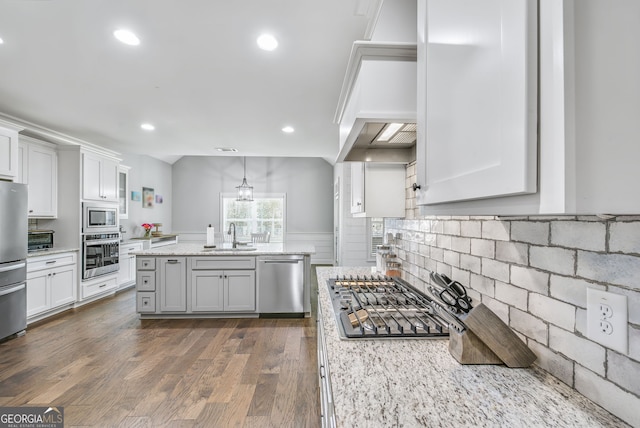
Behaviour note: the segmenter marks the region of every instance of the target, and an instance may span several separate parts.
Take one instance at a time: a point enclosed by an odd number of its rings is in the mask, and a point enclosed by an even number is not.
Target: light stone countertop
[[[129,254],[140,256],[213,256],[244,255],[248,256],[263,255],[310,255],[315,253],[315,247],[312,245],[295,243],[291,244],[281,243],[259,243],[249,245],[257,249],[251,251],[233,250],[230,243],[226,243],[221,247],[214,249],[209,249],[204,247],[204,242],[199,243],[181,243],[170,245],[139,251],[134,251]]]
[[[31,252],[28,252],[27,257],[28,258],[36,257],[53,255],[62,253],[71,252],[79,252],[79,248],[59,247],[55,247],[53,248],[44,250],[40,250]]]
[[[501,365],[460,365],[449,353],[447,339],[341,340],[339,336],[326,282],[330,278],[338,276],[371,274],[371,268],[337,267],[317,267],[319,299],[318,303],[323,315],[323,323],[336,421],[338,427],[605,427],[628,427],[625,423],[552,376],[538,368],[514,369]]]

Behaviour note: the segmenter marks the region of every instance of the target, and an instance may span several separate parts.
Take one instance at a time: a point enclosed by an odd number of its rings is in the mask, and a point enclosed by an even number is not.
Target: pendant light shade
[[[246,157],[243,157],[243,179],[241,185],[236,187],[237,191],[237,201],[253,201],[253,187],[248,185],[246,178]]]

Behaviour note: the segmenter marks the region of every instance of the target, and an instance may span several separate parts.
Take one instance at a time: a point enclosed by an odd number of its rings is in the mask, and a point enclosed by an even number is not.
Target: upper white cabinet
[[[16,179],[19,170],[18,145],[18,133],[19,129],[9,126],[5,127],[5,122],[0,122],[0,179],[7,179],[12,181]]]
[[[432,0],[419,4],[418,67],[418,179],[421,186],[418,196],[418,204],[430,204],[536,192],[537,152],[537,19],[536,2],[525,0]]]
[[[406,166],[401,164],[367,163],[359,162],[351,162],[351,181],[352,187],[351,212],[354,217],[380,217],[403,218],[405,214],[405,186]]]
[[[57,194],[58,190],[57,181],[58,177],[57,168],[57,152],[54,145],[24,136],[20,136],[19,147],[19,160],[20,168],[17,180],[28,185],[28,217],[33,218],[57,218]]]
[[[83,199],[114,202],[118,202],[118,162],[112,159],[92,153],[82,153],[83,184],[82,193]]]
[[[640,1],[616,0],[614,8],[610,2],[548,0],[486,1],[418,0],[418,131],[417,184],[421,185],[418,196],[422,214],[468,215],[605,214],[637,214],[640,210],[640,199],[628,191],[640,178],[637,162],[640,157],[640,84],[640,52],[628,42],[640,39],[640,27],[628,24],[629,16],[640,16]],[[462,10],[486,24],[489,12],[520,21],[515,27],[505,22],[502,29],[505,56],[519,42],[522,59],[506,70],[499,68],[487,39],[491,33],[484,34],[463,16],[458,17],[459,25],[446,18],[449,8]],[[483,90],[481,78],[487,74],[499,75],[505,89],[520,80],[517,117],[507,111],[504,116],[520,126],[510,126],[507,121],[493,131],[496,138],[508,138],[518,149],[475,137],[478,131],[489,129],[479,121],[487,119],[488,111],[500,105],[505,97],[518,93],[490,90],[490,79]],[[530,194],[516,194],[526,190],[531,178],[533,153],[530,139],[523,138],[533,132],[532,111],[521,108],[537,80],[539,105],[537,153],[537,190]],[[538,50],[538,75],[532,74],[525,66],[523,53],[533,51],[536,28],[529,19],[537,15],[531,11],[539,3]],[[461,96],[454,91],[473,92],[471,110],[459,102]],[[449,88],[434,87],[437,77],[449,83]],[[510,173],[491,176],[486,172],[502,169]],[[513,161],[517,169],[501,165]],[[449,24],[448,39],[442,29]],[[446,71],[456,80],[443,78]],[[453,145],[439,144],[445,138]],[[508,11],[521,11],[514,16]],[[475,10],[476,3],[484,9]],[[521,13],[527,10],[527,20]]]
[[[130,167],[119,165],[118,170],[118,192],[119,214],[120,219],[127,219],[129,211],[129,200],[128,196],[129,190],[129,173]]]

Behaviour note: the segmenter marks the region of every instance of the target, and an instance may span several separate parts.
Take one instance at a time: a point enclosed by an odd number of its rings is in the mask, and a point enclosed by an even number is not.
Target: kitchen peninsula
[[[230,243],[214,248],[205,248],[204,243],[179,243],[135,252],[137,272],[136,281],[136,308],[141,318],[253,318],[261,316],[310,316],[310,256],[316,252],[312,245],[273,243],[241,245],[234,249]]]
[[[539,368],[512,369],[502,365],[460,365],[449,353],[447,339],[366,339],[340,340],[327,283],[330,278],[371,275],[371,268],[335,267],[317,267],[318,289],[318,348],[325,350],[319,358],[319,367],[322,401],[323,426],[332,426],[328,419],[333,417],[337,427],[353,426],[483,426],[561,426],[624,427],[628,425]]]

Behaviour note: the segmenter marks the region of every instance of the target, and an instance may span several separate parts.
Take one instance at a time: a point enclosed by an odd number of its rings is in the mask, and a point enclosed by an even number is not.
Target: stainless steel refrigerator
[[[27,186],[22,184],[0,181],[0,340],[26,329],[26,266],[28,217],[27,198]]]

